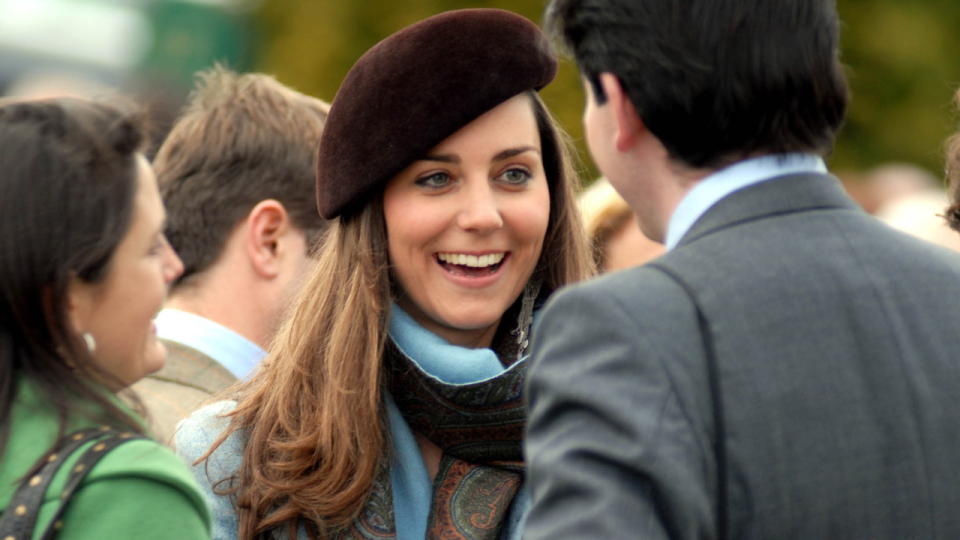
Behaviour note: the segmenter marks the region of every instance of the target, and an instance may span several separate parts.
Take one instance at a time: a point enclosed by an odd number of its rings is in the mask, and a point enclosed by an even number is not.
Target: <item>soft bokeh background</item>
[[[508,9],[540,22],[545,1],[541,0],[0,0],[0,94],[37,95],[55,93],[67,89],[82,95],[101,94],[115,87],[147,104],[155,114],[160,133],[174,117],[188,91],[193,72],[219,61],[237,69],[265,71],[303,92],[331,101],[345,73],[360,55],[383,37],[420,19],[445,10],[470,7],[495,7]],[[856,190],[868,171],[885,162],[912,163],[941,178],[943,139],[958,126],[952,95],[960,83],[960,3],[956,0],[838,0],[838,8],[844,23],[841,46],[853,94],[848,120],[829,166]],[[591,167],[583,143],[580,121],[582,95],[575,68],[569,60],[563,63],[558,79],[542,93],[550,107],[579,144],[584,161]]]

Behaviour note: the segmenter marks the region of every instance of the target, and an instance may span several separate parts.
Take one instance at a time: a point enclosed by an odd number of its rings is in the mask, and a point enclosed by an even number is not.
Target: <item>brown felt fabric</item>
[[[320,142],[317,167],[317,198],[320,215],[328,219],[360,208],[394,176],[445,139],[486,112],[516,95],[532,89],[539,90],[553,79],[557,70],[556,58],[543,34],[531,21],[507,11],[492,9],[465,9],[436,15],[403,29],[380,42],[360,58],[345,78],[333,102]]]

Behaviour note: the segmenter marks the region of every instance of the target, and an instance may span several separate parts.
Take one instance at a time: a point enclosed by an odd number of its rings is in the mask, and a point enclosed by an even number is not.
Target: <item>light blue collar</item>
[[[827,168],[820,156],[798,153],[763,156],[742,161],[720,170],[706,177],[698,183],[685,195],[670,219],[664,244],[668,251],[674,248],[701,216],[720,200],[738,190],[784,175],[802,173],[827,173]]]
[[[446,384],[473,384],[499,376],[506,371],[501,362],[493,350],[489,348],[472,349],[449,344],[444,339],[425,329],[393,302],[389,324],[389,335],[402,352],[407,356],[425,373]]]
[[[219,324],[194,314],[174,309],[163,309],[156,318],[157,334],[161,338],[177,342],[197,350],[218,362],[239,379],[247,377],[267,353],[253,342],[233,331]]]

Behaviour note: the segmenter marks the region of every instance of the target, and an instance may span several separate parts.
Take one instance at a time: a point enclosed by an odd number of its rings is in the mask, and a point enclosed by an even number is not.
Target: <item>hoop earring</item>
[[[92,354],[95,352],[97,346],[96,341],[94,337],[91,333],[87,332],[82,332],[81,336],[85,343],[89,353]]]

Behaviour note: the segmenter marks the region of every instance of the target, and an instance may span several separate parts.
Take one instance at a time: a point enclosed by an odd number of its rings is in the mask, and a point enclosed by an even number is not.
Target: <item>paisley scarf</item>
[[[444,452],[434,483],[426,536],[427,540],[498,540],[508,519],[511,505],[523,482],[524,474],[522,439],[525,416],[523,393],[526,364],[520,357],[526,348],[533,306],[532,297],[541,303],[536,286],[504,314],[504,322],[494,339],[494,351],[506,370],[496,376],[471,384],[448,384],[427,373],[389,339],[384,360],[388,375],[388,390],[411,430],[428,438]],[[337,539],[384,539],[397,538],[390,468],[383,466],[365,508],[351,526],[335,535]]]

